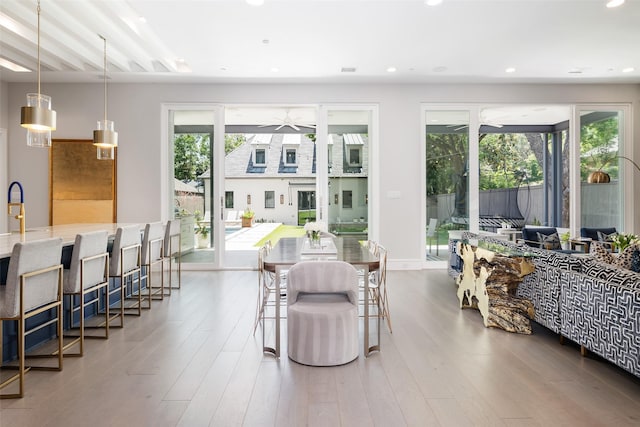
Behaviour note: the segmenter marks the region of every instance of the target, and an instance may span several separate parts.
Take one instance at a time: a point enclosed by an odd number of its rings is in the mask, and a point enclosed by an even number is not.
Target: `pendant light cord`
[[[41,90],[40,79],[40,17],[41,11],[40,0],[38,0],[37,5],[37,66],[38,74],[37,72],[38,88],[38,108],[40,105],[40,94]]]
[[[107,115],[107,77],[106,73],[107,69],[107,42],[106,38],[101,35],[98,36],[103,39],[104,43],[104,50],[103,65],[104,63],[103,69],[104,91],[104,115],[105,125],[106,127]]]

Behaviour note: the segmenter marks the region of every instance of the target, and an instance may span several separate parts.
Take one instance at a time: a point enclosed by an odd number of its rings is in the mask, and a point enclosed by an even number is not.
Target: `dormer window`
[[[297,163],[296,158],[297,150],[293,148],[287,148],[285,151],[285,165],[290,166],[295,166]]]
[[[343,134],[344,148],[344,171],[350,173],[356,173],[360,172],[363,164],[364,142],[360,134]]]
[[[350,148],[349,151],[349,165],[352,166],[361,166],[361,148]]]
[[[282,145],[284,165],[286,167],[297,167],[297,151],[300,145],[301,136],[297,134],[284,134],[283,137]]]
[[[255,151],[255,159],[254,164],[257,166],[265,166],[266,164],[266,149],[262,148],[256,148]]]
[[[257,167],[266,167],[267,163],[267,151],[271,142],[272,136],[271,134],[256,134],[251,143],[253,150],[253,165]]]

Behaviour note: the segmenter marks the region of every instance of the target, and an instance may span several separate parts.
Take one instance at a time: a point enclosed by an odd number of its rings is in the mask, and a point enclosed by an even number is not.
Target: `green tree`
[[[618,177],[618,163],[615,158],[618,154],[618,146],[619,124],[617,116],[582,125],[580,139],[582,157],[580,174],[582,181],[586,181],[589,173],[595,170],[606,170],[614,180]]]
[[[468,183],[467,179],[468,157],[468,136],[466,132],[458,132],[454,130],[447,133],[436,133],[428,132],[426,146],[427,197],[434,197],[439,194],[455,194],[454,205],[454,210],[450,215],[456,217],[468,217],[468,202],[467,197]]]
[[[234,150],[238,147],[246,142],[246,135],[242,134],[225,134],[225,154],[228,154]]]
[[[209,158],[209,134],[176,134],[174,137],[174,175],[176,179],[186,182],[197,180],[197,177],[209,169],[210,165]]]

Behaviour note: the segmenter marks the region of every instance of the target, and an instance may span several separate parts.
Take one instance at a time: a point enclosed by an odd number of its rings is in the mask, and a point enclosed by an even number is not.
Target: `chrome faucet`
[[[12,216],[12,206],[19,206],[19,214],[14,217],[17,219],[20,221],[20,234],[24,235],[26,230],[25,227],[25,220],[24,197],[24,193],[22,185],[19,182],[15,181],[10,184],[8,191],[8,214]],[[12,189],[14,185],[18,185],[20,192],[20,203],[12,203],[11,198]]]

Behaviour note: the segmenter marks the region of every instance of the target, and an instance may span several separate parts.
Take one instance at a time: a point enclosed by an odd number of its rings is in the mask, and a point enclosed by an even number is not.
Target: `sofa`
[[[500,246],[513,250],[526,252],[532,255],[536,271],[526,276],[518,288],[516,295],[531,300],[535,309],[534,321],[551,330],[579,344],[583,350],[588,350],[640,377],[640,274],[598,261],[588,256],[580,256],[531,247],[526,245],[467,232],[462,234],[461,240],[495,248]],[[455,277],[462,261],[453,259],[458,256],[452,251],[450,274]],[[450,247],[455,247],[455,241]]]

